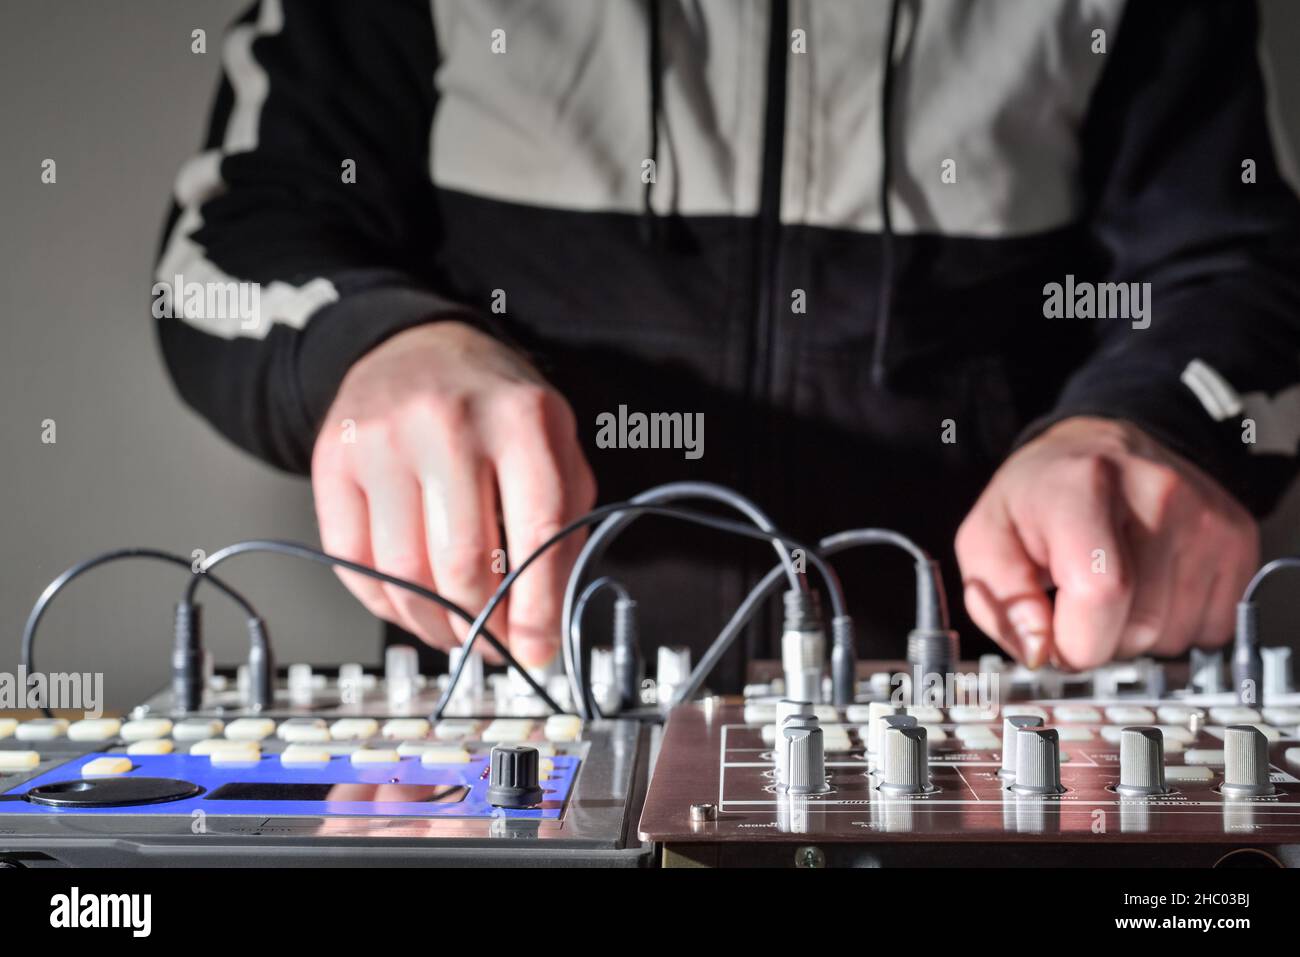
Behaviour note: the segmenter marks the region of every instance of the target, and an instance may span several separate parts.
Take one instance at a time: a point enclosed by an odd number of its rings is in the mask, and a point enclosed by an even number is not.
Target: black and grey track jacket
[[[527,350],[576,410],[581,436],[607,502],[662,480],[707,477],[754,495],[790,533],[810,537],[848,526],[887,524],[912,535],[951,564],[950,537],[984,482],[1017,442],[1067,415],[1126,418],[1206,469],[1257,513],[1270,509],[1293,474],[1300,429],[1300,207],[1273,123],[1253,3],[1227,0],[262,0],[231,28],[222,48],[223,75],[205,148],[181,170],[157,268],[158,281],[260,283],[257,321],[178,307],[157,321],[163,353],[182,397],[239,446],[280,467],[301,473],[341,376],[362,354],[399,330],[448,317],[467,319]],[[647,632],[678,643],[711,635],[769,551],[659,526],[631,534]],[[703,413],[704,451],[598,447],[597,416],[626,411]],[[906,560],[880,556],[845,574],[867,632],[900,648],[894,625],[907,616]]]

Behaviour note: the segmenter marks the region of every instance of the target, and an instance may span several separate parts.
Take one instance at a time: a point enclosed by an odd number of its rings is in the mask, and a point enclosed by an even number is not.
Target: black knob
[[[543,792],[539,782],[539,754],[536,748],[523,745],[497,745],[491,749],[488,800],[494,807],[525,808],[536,806],[543,800]]]

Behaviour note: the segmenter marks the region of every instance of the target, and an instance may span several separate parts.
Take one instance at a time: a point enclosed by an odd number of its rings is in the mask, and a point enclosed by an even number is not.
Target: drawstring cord
[[[660,27],[660,0],[648,0],[649,37],[648,63],[649,111],[649,154],[652,176],[644,185],[643,211],[640,223],[642,243],[652,244],[658,240],[657,218],[652,203],[654,185],[658,175],[660,117],[662,106],[662,39]]]
[[[894,266],[893,229],[889,203],[892,181],[892,113],[894,74],[894,53],[901,0],[891,0],[885,43],[880,96],[881,129],[880,134],[882,154],[879,184],[879,199],[882,225],[881,236],[880,281],[877,315],[877,326],[872,358],[871,375],[873,384],[877,389],[886,387],[888,374],[886,362],[887,346],[892,318]]]

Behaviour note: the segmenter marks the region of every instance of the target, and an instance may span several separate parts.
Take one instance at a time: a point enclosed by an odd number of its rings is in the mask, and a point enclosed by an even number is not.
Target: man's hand
[[[345,377],[313,449],[312,480],[322,544],[327,551],[424,585],[477,614],[501,580],[507,551],[512,568],[564,524],[590,509],[595,499],[595,483],[577,441],[574,417],[568,405],[520,355],[462,322],[445,321],[400,332],[358,361]],[[523,574],[487,625],[525,665],[546,663],[558,648],[562,589],[582,536],[576,535],[551,549]],[[464,639],[468,625],[429,602],[403,590],[344,572],[343,582],[372,613],[404,628],[444,650]]]
[[[1035,668],[1049,661],[1079,670],[1144,653],[1175,655],[1189,648],[1222,645],[1233,630],[1235,605],[1258,562],[1258,530],[1253,520],[1235,499],[1192,464],[1167,450],[1132,425],[1117,421],[1081,417],[1064,420],[1015,453],[1001,466],[957,533],[956,546],[967,608],[976,624],[1018,659]],[[1045,590],[1056,586],[1055,608]]]

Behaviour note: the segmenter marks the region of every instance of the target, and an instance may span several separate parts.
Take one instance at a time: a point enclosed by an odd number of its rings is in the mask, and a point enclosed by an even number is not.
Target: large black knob
[[[539,754],[536,748],[524,745],[497,745],[491,749],[488,797],[489,803],[496,807],[515,808],[526,808],[538,805],[543,800],[543,792],[539,782]]]

